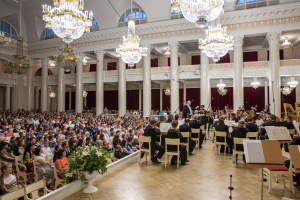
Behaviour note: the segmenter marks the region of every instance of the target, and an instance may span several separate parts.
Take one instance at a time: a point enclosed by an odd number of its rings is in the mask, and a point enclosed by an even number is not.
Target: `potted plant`
[[[99,190],[95,187],[93,185],[92,179],[96,177],[99,174],[103,174],[107,172],[106,164],[111,157],[110,153],[107,152],[103,149],[98,147],[92,146],[87,146],[85,147],[77,147],[75,151],[68,157],[68,166],[69,170],[62,173],[62,176],[68,183],[70,178],[79,179],[83,182],[89,185],[82,191],[85,193],[93,193]]]

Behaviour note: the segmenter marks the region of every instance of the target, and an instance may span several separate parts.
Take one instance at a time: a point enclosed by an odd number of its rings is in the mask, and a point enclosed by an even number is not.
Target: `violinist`
[[[238,112],[237,115],[238,120],[241,120],[244,116],[243,111],[242,110]]]
[[[247,122],[248,122],[249,113],[246,111],[244,114],[244,121]]]
[[[293,125],[292,118],[291,116],[285,116],[285,120],[283,121],[286,121],[283,126],[290,130],[293,129],[295,129],[295,126]],[[294,138],[292,134],[291,133],[291,138]]]
[[[267,112],[268,114],[270,111],[269,106],[267,105],[265,105],[265,107],[263,111]]]
[[[200,107],[199,113],[200,111],[200,113],[205,115],[206,113],[205,107],[206,106],[202,105]]]
[[[257,109],[256,108],[252,106],[251,109],[251,110],[256,116]]]
[[[223,113],[227,113],[228,107],[226,105],[223,110]]]
[[[230,116],[230,121],[234,121],[237,122],[240,120],[236,117],[235,113],[231,113]]]

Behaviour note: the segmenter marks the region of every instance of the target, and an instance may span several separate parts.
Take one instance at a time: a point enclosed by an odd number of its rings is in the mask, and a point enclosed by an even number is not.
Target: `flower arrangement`
[[[103,174],[108,171],[107,170],[106,165],[108,161],[111,157],[110,153],[107,152],[103,149],[98,147],[92,146],[88,146],[84,147],[77,147],[75,151],[68,157],[68,166],[69,170],[65,172],[62,173],[62,176],[67,183],[71,177],[75,179],[79,179],[87,185],[88,181],[85,176],[83,172],[89,172],[87,173],[91,174],[95,171],[99,171],[99,174]]]

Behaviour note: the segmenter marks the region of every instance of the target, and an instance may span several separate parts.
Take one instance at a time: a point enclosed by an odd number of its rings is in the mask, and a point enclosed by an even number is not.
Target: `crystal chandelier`
[[[1,31],[0,34],[0,50],[3,45],[6,46],[10,46],[11,42],[11,38],[5,37],[4,32]]]
[[[216,86],[220,89],[218,89],[218,93],[223,96],[224,95],[226,95],[227,91],[227,89],[224,89],[226,85],[223,83],[223,79],[220,79],[220,83]]]
[[[53,69],[55,66],[55,62],[51,60],[48,61],[50,62],[48,62],[51,69]]]
[[[223,6],[224,8],[224,0],[171,0],[171,12],[173,13],[177,13],[181,10],[184,17],[189,21],[193,23],[195,23],[196,26],[200,28],[207,26],[207,22],[213,20],[221,14],[224,13]]]
[[[260,83],[258,82],[256,77],[254,77],[254,80],[251,84],[251,86],[255,89],[257,89],[260,85]]]
[[[169,58],[171,53],[170,52],[168,47],[167,50],[164,55],[165,55],[165,57]]]
[[[295,77],[293,75],[291,78],[291,81],[287,83],[289,87],[293,89],[294,87],[295,89],[298,84],[298,81],[295,81]]]
[[[73,48],[69,47],[69,45],[66,45],[66,46],[63,44],[60,49],[60,50],[62,53],[61,55],[55,54],[53,55],[54,59],[59,67],[63,68],[66,72],[70,72],[71,67],[75,67],[76,65],[80,60],[80,59],[79,55],[76,55],[75,52],[76,48],[75,47]]]
[[[147,48],[145,47],[141,47],[140,44],[140,37],[135,35],[135,19],[132,10],[132,0],[131,1],[131,16],[128,16],[129,20],[128,21],[128,33],[127,37],[123,36],[122,38],[123,42],[123,45],[120,45],[119,48],[116,48],[116,55],[117,57],[121,57],[124,62],[128,64],[129,67],[134,67],[134,65],[140,61],[142,57],[147,55]]]
[[[290,94],[292,90],[292,89],[287,86],[284,86],[281,90],[282,94],[286,95],[286,96]]]
[[[291,46],[291,42],[288,42],[287,36],[286,38],[285,36],[285,41],[286,42],[282,43],[282,47],[285,49],[287,49]]]
[[[204,53],[209,57],[213,58],[213,61],[218,62],[222,56],[223,57],[229,50],[233,50],[233,47],[234,43],[233,38],[231,35],[227,36],[227,28],[225,25],[222,29],[221,27],[220,20],[218,16],[217,19],[212,21],[211,26],[210,26],[205,30],[206,38],[204,39],[199,39],[199,44],[198,42],[199,47],[202,51]]]
[[[93,17],[93,13],[87,11],[83,12],[84,6],[84,0],[53,0],[54,4],[54,8],[51,8],[51,6],[43,5],[43,19],[46,23],[46,28],[53,29],[54,33],[59,37],[63,39],[64,42],[68,44],[72,42],[76,39],[80,38],[84,32],[90,32],[90,26],[92,26]]]
[[[170,88],[166,88],[166,90],[164,90],[165,95],[169,95],[168,96],[172,93],[171,92]]]
[[[83,65],[86,65],[87,63],[86,57],[85,56],[82,62],[83,62]]]
[[[228,90],[226,89],[224,89],[220,90],[219,88],[218,93],[223,96],[226,95],[226,94]]]
[[[55,98],[56,94],[57,93],[51,92],[49,94],[50,99],[51,98]]]
[[[84,90],[83,95],[84,98],[87,97],[88,93],[85,91]]]

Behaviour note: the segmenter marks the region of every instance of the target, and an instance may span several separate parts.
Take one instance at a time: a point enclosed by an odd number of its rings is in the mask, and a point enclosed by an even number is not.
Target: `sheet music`
[[[180,121],[178,121],[178,126],[177,127],[178,129],[180,125],[184,124],[184,122]]]
[[[171,123],[165,123],[161,124],[161,126],[160,131],[163,132],[168,132],[168,131],[171,127]]]
[[[266,130],[269,137],[269,140],[291,140],[291,138],[289,134],[289,132],[286,127],[266,127]]]
[[[257,140],[243,140],[244,151],[245,153],[246,163],[265,163],[265,160],[262,146],[261,141]]]
[[[256,122],[257,126],[258,126],[262,125],[263,121],[264,120],[256,120]]]

